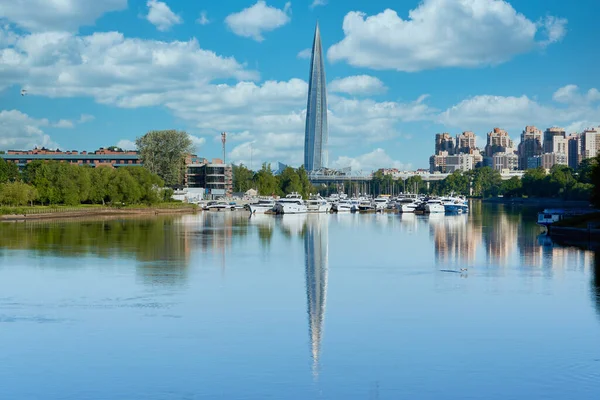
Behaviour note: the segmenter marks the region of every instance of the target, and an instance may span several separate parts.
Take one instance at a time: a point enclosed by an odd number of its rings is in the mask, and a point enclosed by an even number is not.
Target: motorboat
[[[272,199],[259,199],[259,201],[255,203],[248,204],[249,211],[253,214],[264,214],[265,212],[272,211],[275,205],[275,201]]]
[[[445,208],[443,202],[439,199],[429,199],[425,204],[425,212],[428,213],[443,213],[445,212]]]
[[[293,192],[278,200],[277,201],[273,209],[276,213],[281,214],[292,214],[307,213],[307,207],[303,200],[301,195],[296,192]]]
[[[212,211],[219,211],[228,210],[233,211],[236,209],[236,205],[225,201],[217,201],[212,204],[207,205],[207,210]]]
[[[444,205],[445,212],[448,213],[460,214],[468,212],[468,202],[465,198],[459,197],[450,197],[441,199]]]
[[[414,213],[416,208],[418,207],[421,202],[418,199],[414,198],[401,198],[396,201],[396,207],[399,212],[404,213]]]
[[[375,198],[373,202],[374,207],[376,211],[382,211],[386,209],[389,202],[389,198],[380,196],[376,198]]]
[[[375,211],[375,206],[371,200],[369,199],[364,199],[359,202],[358,209],[361,212],[368,212]]]
[[[332,206],[331,203],[319,195],[314,195],[309,198],[305,203],[306,204],[307,212],[312,213],[326,213],[330,211]]]
[[[352,212],[353,204],[351,200],[339,200],[338,202],[333,204],[332,209],[335,212],[339,213],[343,213]]]

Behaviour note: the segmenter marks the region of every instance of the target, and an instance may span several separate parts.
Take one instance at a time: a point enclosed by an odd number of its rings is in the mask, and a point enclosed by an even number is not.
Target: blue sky
[[[135,138],[152,129],[181,129],[191,134],[199,155],[209,158],[221,156],[220,131],[228,131],[227,159],[256,167],[262,162],[284,162],[296,166],[302,163],[305,111],[309,60],[304,55],[312,43],[315,23],[319,19],[326,60],[329,103],[329,165],[367,171],[384,166],[408,169],[427,167],[435,133],[474,130],[481,145],[487,132],[497,126],[508,130],[514,140],[528,123],[543,129],[556,124],[574,132],[600,124],[600,81],[596,70],[599,63],[597,23],[600,7],[598,0],[581,0],[575,3],[555,0],[492,0],[314,1],[261,1],[231,0],[224,2],[168,0],[0,0],[0,97],[0,149],[24,149],[35,145],[92,151],[100,146],[119,145],[130,147]]]

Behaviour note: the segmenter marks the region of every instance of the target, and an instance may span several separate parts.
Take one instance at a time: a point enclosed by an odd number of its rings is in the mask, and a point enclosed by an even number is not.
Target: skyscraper
[[[304,166],[307,171],[314,171],[327,167],[327,146],[328,136],[327,113],[326,88],[326,81],[319,26],[317,22],[314,38],[312,50],[309,83],[306,120],[304,155]]]

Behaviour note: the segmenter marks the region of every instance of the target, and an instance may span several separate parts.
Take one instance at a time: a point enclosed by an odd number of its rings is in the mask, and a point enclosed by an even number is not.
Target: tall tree
[[[248,169],[245,165],[242,164],[238,165],[232,165],[233,181],[233,192],[245,192],[250,189],[254,186],[254,172]]]
[[[169,130],[162,131],[150,131],[143,136],[136,139],[136,145],[139,151],[144,166],[152,173],[156,174],[162,178],[166,185],[171,186],[177,186],[182,184],[185,172],[185,159],[193,150],[193,144],[187,133],[183,131]]]
[[[260,195],[271,195],[279,193],[278,181],[277,177],[273,175],[270,164],[264,162],[261,168],[257,173],[256,176],[257,189]]]
[[[1,158],[0,159],[0,183],[13,182],[19,179],[19,173],[18,166],[12,162],[8,162]]]
[[[595,207],[600,208],[600,155],[595,158],[596,162],[592,169],[590,176],[592,185],[594,185],[592,189],[591,199],[592,203]]]

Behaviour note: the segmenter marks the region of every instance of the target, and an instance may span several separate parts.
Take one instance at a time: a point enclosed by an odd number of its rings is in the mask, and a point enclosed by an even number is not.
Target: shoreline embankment
[[[10,214],[0,215],[0,221],[17,221],[30,220],[53,219],[66,219],[88,217],[94,217],[117,216],[123,217],[130,216],[147,216],[173,214],[190,214],[198,212],[199,208],[189,207],[167,207],[127,208],[95,207],[94,208],[68,209],[63,209],[59,208],[55,210],[37,210],[42,212],[38,212],[34,209],[21,214]]]
[[[485,203],[497,204],[518,205],[544,207],[569,207],[586,208],[590,207],[590,202],[585,200],[567,200],[552,198],[514,198],[493,197],[480,200]]]

